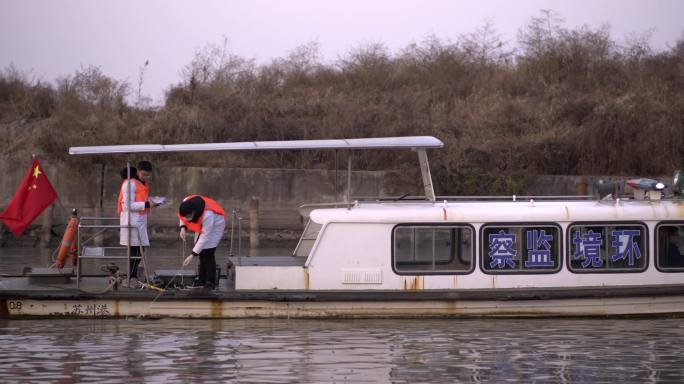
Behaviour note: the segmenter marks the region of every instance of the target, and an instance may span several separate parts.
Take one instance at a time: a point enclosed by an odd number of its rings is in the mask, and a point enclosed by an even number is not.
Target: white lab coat
[[[145,209],[145,202],[137,202],[133,201],[131,204],[131,211],[130,215],[131,219],[131,225],[134,227],[130,236],[131,246],[150,246],[147,230],[148,215],[146,214],[142,215],[139,213]],[[121,191],[122,197],[122,211],[120,215],[120,226],[128,226],[128,206],[129,202],[128,193],[128,185],[130,181],[127,180],[126,182],[122,183]],[[128,228],[120,228],[120,245],[128,245]],[[136,190],[136,183],[130,183],[130,190],[131,196],[135,196]]]
[[[202,234],[195,234],[194,246],[192,251],[197,254],[201,253],[202,250],[218,247],[224,232],[226,223],[224,216],[215,213],[207,209],[202,216]],[[180,225],[185,225],[181,220]]]

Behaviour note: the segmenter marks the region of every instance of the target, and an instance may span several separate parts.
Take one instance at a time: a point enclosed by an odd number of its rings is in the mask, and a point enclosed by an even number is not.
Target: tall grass
[[[6,158],[24,155],[24,151],[37,151],[51,158],[73,162],[94,160],[67,159],[67,146],[147,142],[176,143],[225,141],[282,140],[415,135],[434,135],[445,142],[446,149],[430,153],[437,190],[446,194],[520,193],[526,176],[534,174],[665,174],[684,165],[684,34],[672,48],[655,52],[642,37],[620,44],[611,38],[608,27],[566,29],[552,13],[543,13],[521,29],[515,49],[500,39],[490,24],[450,42],[433,36],[393,54],[380,43],[357,47],[334,63],[321,63],[316,43],[299,47],[289,55],[262,66],[229,52],[227,44],[206,46],[184,69],[180,81],[168,88],[164,106],[155,108],[128,105],[129,85],[106,76],[96,67],[83,68],[51,85],[28,80],[12,67],[0,73],[0,141]],[[335,158],[331,152],[275,152],[269,153],[201,155],[160,155],[155,160],[165,164],[191,163],[195,165],[251,167],[334,167]],[[399,170],[397,184],[418,192],[414,154],[377,151],[354,153],[354,167]]]

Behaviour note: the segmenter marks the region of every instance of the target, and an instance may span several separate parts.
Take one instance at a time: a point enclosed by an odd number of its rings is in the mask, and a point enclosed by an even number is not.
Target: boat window
[[[481,250],[482,269],[485,273],[492,274],[529,273],[551,273],[560,269],[562,236],[560,228],[555,224],[535,224],[521,225],[499,224],[487,224],[482,227]]]
[[[661,224],[656,228],[657,260],[657,268],[665,272],[684,272],[684,223],[674,223],[670,224]]]
[[[440,226],[418,225],[398,225],[393,232],[393,265],[396,273],[416,273],[420,274],[435,273],[467,273],[472,270],[473,260],[473,231],[471,227],[465,226]]]
[[[568,230],[569,266],[570,270],[577,273],[598,272],[608,272],[623,271],[638,272],[646,269],[647,247],[647,230],[645,225],[637,223],[616,223],[602,224],[571,224]]]

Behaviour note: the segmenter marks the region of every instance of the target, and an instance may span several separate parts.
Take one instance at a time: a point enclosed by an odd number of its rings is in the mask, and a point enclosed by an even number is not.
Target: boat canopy
[[[300,150],[345,149],[349,150],[362,149],[411,149],[416,151],[418,155],[425,195],[428,201],[435,201],[435,197],[426,150],[433,148],[442,148],[444,145],[442,141],[432,136],[406,136],[404,137],[364,138],[348,139],[306,140],[237,142],[215,143],[181,144],[150,144],[95,146],[71,147],[68,152],[72,155],[90,155],[148,153],[191,152],[206,151],[238,151],[261,150]],[[351,193],[351,154],[348,163],[347,203],[350,203]]]
[[[308,150],[331,149],[399,149],[403,148],[418,149],[439,148],[443,147],[443,141],[431,136],[409,136],[405,137],[364,138],[352,139],[308,140],[273,141],[232,142],[220,143],[181,144],[151,144],[96,146],[70,147],[68,152],[72,155],[116,154],[139,153],[190,152],[201,151],[234,151],[257,150]]]

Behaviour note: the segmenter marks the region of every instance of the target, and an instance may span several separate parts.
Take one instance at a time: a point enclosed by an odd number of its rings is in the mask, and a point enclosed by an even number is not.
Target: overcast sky
[[[134,89],[140,68],[149,59],[143,92],[160,104],[164,90],[181,79],[180,70],[190,62],[195,52],[211,43],[220,45],[224,35],[229,41],[229,49],[232,53],[264,63],[287,54],[299,45],[317,41],[324,61],[335,61],[351,49],[370,43],[383,42],[393,53],[430,35],[447,40],[472,32],[488,21],[512,47],[516,44],[517,31],[542,9],[552,9],[565,19],[565,28],[610,24],[612,38],[621,43],[630,35],[652,31],[650,43],[655,49],[665,49],[681,37],[684,30],[684,0],[501,0],[497,1],[361,0],[328,1],[324,0],[247,0],[243,1],[125,0],[0,0],[0,70],[13,65],[33,79],[52,81],[59,76],[71,75],[82,66],[97,65],[107,75],[130,83]]]

